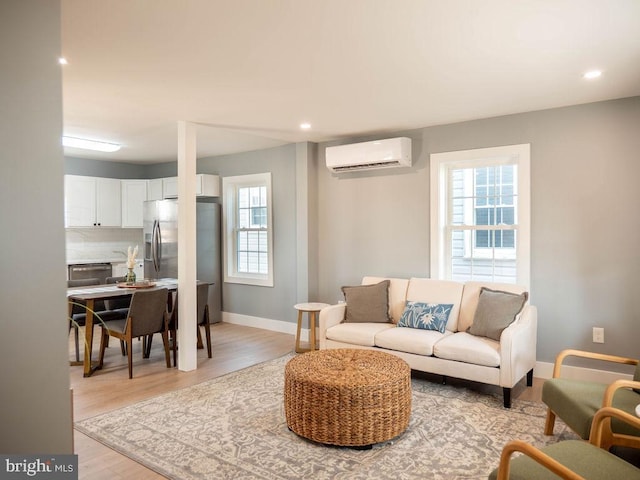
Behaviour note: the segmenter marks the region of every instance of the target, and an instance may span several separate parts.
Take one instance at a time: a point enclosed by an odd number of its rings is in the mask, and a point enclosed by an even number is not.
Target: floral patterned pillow
[[[432,330],[444,333],[450,313],[454,304],[442,304],[407,301],[404,311],[398,323],[398,327],[406,327]]]

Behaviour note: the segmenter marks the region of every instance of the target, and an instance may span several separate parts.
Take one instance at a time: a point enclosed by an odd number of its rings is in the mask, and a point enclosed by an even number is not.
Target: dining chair
[[[197,344],[198,348],[203,348],[202,335],[201,337],[200,327],[204,327],[208,358],[212,358],[212,346],[210,328],[210,322],[208,300],[209,284],[204,283],[197,286],[197,318]],[[169,327],[169,331],[171,342],[171,347],[173,354],[174,367],[177,365],[177,340],[178,318],[178,292],[176,291],[170,316]]]
[[[99,368],[103,366],[105,348],[108,338],[112,336],[124,341],[126,345],[128,364],[129,378],[132,379],[132,346],[133,338],[151,336],[159,332],[162,336],[165,353],[166,368],[171,368],[168,333],[168,320],[167,307],[168,291],[165,287],[145,290],[139,290],[133,293],[127,319],[112,321],[107,324],[101,324],[102,332],[100,345]]]
[[[131,299],[128,295],[126,296],[110,299],[105,300],[105,306],[106,310],[121,313],[126,317],[130,304]],[[125,281],[125,277],[107,277],[105,281],[106,284],[113,284]]]
[[[75,350],[76,362],[80,362],[79,351],[79,327],[85,325],[86,321],[86,306],[81,302],[74,302],[70,306],[69,315],[69,332],[74,329]],[[67,288],[98,285],[100,282],[98,278],[90,278],[86,279],[67,280]]]

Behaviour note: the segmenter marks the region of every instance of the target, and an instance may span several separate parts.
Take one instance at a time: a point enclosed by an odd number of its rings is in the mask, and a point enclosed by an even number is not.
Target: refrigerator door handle
[[[159,271],[161,269],[162,259],[162,238],[160,224],[158,221],[157,228],[157,239],[158,245],[157,249],[158,255],[158,267]]]
[[[155,225],[155,246],[156,244],[155,250],[156,272],[160,273],[159,272],[161,268],[162,258],[162,238],[161,233],[160,222],[156,220]]]
[[[159,268],[157,258],[157,227],[158,221],[154,220],[152,231],[151,248],[151,258],[153,262],[153,266],[156,273],[158,272]]]

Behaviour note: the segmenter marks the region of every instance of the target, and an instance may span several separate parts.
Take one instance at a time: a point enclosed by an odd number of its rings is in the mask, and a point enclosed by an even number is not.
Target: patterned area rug
[[[512,409],[503,409],[501,396],[481,394],[463,387],[443,385],[418,378],[412,380],[413,391],[411,420],[408,429],[394,440],[376,445],[369,451],[319,445],[301,438],[288,430],[283,409],[284,367],[291,354],[204,383],[157,397],[76,423],[78,430],[171,479],[197,480],[210,479],[311,479],[483,479],[497,466],[502,446],[511,439],[520,439],[539,446],[576,436],[559,420],[556,425],[556,437],[543,436],[545,407],[541,404],[514,399]]]

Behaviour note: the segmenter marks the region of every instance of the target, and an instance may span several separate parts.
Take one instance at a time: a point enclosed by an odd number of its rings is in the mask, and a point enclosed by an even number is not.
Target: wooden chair
[[[596,412],[590,431],[589,442],[582,440],[572,440],[562,441],[539,449],[520,440],[515,440],[506,444],[501,454],[499,467],[488,476],[492,480],[540,480],[561,478],[571,480],[608,480],[615,479],[636,480],[640,479],[640,469],[607,451],[604,439],[606,435],[606,425],[614,419],[623,422],[633,428],[640,429],[640,418],[611,407],[604,407]],[[511,460],[513,452],[520,452],[525,454]]]
[[[75,350],[76,362],[80,362],[79,351],[79,327],[85,325],[86,321],[86,306],[78,304],[78,302],[74,302],[74,304],[71,304],[69,310],[69,332],[74,329]],[[67,280],[67,288],[98,285],[100,282],[98,278],[87,278],[89,279]]]
[[[163,340],[167,368],[171,368],[169,349],[167,304],[168,292],[166,288],[153,289],[136,291],[132,296],[128,317],[124,320],[117,320],[102,325],[102,332],[100,346],[99,368],[103,366],[104,354],[109,335],[125,341],[128,360],[129,378],[132,379],[132,346],[133,338],[151,336],[156,333],[161,333]]]
[[[105,307],[107,311],[117,312],[123,314],[126,319],[131,300],[129,296],[121,297],[110,299],[105,300]],[[107,277],[105,283],[108,284],[113,284],[126,281],[124,277]]]
[[[584,440],[588,439],[592,428],[593,417],[601,407],[613,407],[633,415],[636,407],[640,402],[640,365],[636,359],[576,350],[564,350],[556,358],[552,378],[545,381],[542,391],[542,400],[548,407],[544,434],[552,436],[556,415]],[[564,360],[571,356],[636,366],[634,380],[618,380],[609,385],[595,382],[561,378],[561,368]],[[602,447],[608,450],[613,446],[640,448],[640,429],[614,419],[603,422],[602,431]]]
[[[200,328],[204,326],[208,358],[212,358],[212,346],[210,328],[210,322],[208,300],[209,284],[199,284],[197,288],[197,348],[204,348]],[[169,329],[171,341],[171,346],[173,353],[174,366],[177,366],[177,340],[178,318],[178,294],[176,292],[171,313],[169,325]]]

